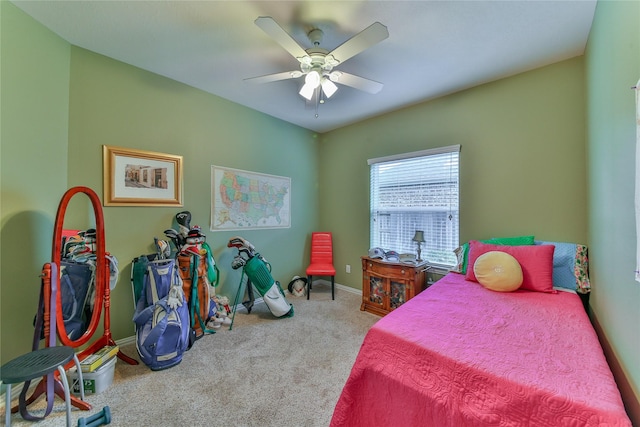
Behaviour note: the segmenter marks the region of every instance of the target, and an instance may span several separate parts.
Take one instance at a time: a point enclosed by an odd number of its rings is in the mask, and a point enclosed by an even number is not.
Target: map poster
[[[211,231],[221,231],[270,228],[290,228],[290,204],[291,182],[290,178],[216,166],[211,166],[211,173],[212,186],[211,195]]]

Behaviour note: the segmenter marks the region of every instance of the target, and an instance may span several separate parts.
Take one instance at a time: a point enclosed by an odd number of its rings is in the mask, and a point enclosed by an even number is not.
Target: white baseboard
[[[356,294],[361,296],[362,295],[362,291],[354,288],[337,283],[334,283],[336,289],[339,289],[348,292]],[[317,280],[313,280],[313,284],[319,284],[326,285],[330,287],[332,285],[331,284],[330,280],[323,279],[319,279]]]
[[[131,335],[133,336],[126,337],[122,339],[118,340],[116,340],[116,344],[120,347],[125,346],[130,344],[134,344],[136,339],[135,335]]]

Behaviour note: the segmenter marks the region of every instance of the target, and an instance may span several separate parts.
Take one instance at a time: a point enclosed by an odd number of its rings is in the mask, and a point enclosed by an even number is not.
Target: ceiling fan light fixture
[[[311,100],[316,89],[316,88],[309,85],[305,83],[302,87],[299,92],[299,94],[308,100]]]
[[[313,70],[308,73],[307,74],[305,78],[305,86],[307,85],[312,86],[313,89],[317,88],[320,84],[320,75],[317,70]]]
[[[320,86],[320,82],[321,78],[319,73],[315,70],[311,70],[313,71],[308,72],[305,78],[305,83],[300,90],[299,94],[304,97],[308,100],[311,100],[315,90]]]
[[[327,98],[329,98],[337,91],[338,87],[330,80],[326,78],[323,78],[321,82],[322,89]]]

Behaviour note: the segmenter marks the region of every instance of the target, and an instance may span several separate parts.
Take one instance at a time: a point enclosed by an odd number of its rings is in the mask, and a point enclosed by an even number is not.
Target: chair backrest
[[[311,263],[326,263],[333,264],[332,247],[332,232],[312,232],[311,253]]]

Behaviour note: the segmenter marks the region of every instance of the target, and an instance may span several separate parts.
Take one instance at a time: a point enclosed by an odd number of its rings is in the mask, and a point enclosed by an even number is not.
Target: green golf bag
[[[244,272],[247,276],[251,284],[255,287],[262,296],[264,301],[273,315],[277,317],[285,316],[290,317],[293,315],[293,306],[288,303],[282,290],[279,282],[274,280],[269,271],[266,265],[259,257],[255,256],[248,260],[244,268]]]

